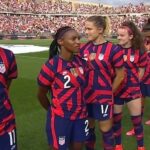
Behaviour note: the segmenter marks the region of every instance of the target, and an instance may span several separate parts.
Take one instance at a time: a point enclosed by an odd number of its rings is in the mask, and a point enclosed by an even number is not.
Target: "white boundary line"
[[[49,58],[44,57],[46,58],[42,57],[38,57],[26,56],[16,55],[16,57],[19,57],[31,59],[36,59],[47,60]]]

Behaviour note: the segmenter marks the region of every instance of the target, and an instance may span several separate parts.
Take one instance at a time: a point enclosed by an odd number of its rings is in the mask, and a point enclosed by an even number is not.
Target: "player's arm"
[[[50,103],[48,97],[47,98],[48,89],[44,87],[40,86],[39,85],[38,90],[37,96],[40,103],[43,107],[43,109],[44,107],[47,111],[50,105]]]
[[[115,77],[113,81],[113,85],[112,86],[113,92],[117,92],[115,91],[117,90],[124,79],[125,74],[124,69],[124,63],[123,56],[123,52],[122,48],[121,48],[118,46],[117,45],[113,51],[112,50],[113,54],[112,62],[114,69],[115,73]]]
[[[116,75],[114,80],[113,81],[113,86],[112,84],[113,92],[117,92],[115,91],[117,90],[124,79],[124,68],[122,67],[120,68],[115,68],[115,73]]]
[[[7,88],[9,91],[10,86],[12,82],[12,80],[10,79],[8,80],[7,81]]]
[[[139,68],[139,79],[141,80],[144,75],[145,71],[145,68]]]
[[[43,109],[44,107],[47,111],[50,105],[50,102],[47,96],[49,90],[51,86],[53,81],[54,81],[54,73],[51,66],[50,65],[49,61],[47,61],[42,67],[42,68],[39,75],[38,76],[38,89],[37,96],[40,103],[43,107]]]

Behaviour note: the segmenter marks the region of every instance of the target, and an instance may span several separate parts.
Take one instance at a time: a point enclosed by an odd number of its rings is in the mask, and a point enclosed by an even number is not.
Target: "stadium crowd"
[[[97,4],[86,4],[69,2],[60,0],[46,1],[39,2],[35,0],[17,1],[19,0],[0,0],[0,11],[15,12],[42,13],[71,13],[92,14],[90,13],[95,14],[99,13],[104,14],[113,14],[132,13],[144,13],[150,11],[150,7],[145,5],[142,3],[138,5],[129,4],[126,6],[122,6],[114,7]]]
[[[144,23],[148,16],[149,15],[143,15],[143,13],[149,14],[150,10],[150,7],[143,4],[142,3],[136,6],[136,5],[129,4],[128,6],[112,7],[105,7],[102,5],[83,4],[79,4],[79,3],[73,6],[72,2],[62,1],[63,0],[48,1],[38,2],[35,0],[17,1],[19,0],[0,0],[0,13],[1,11],[0,20],[1,20],[0,27],[0,34],[6,35],[7,34],[14,34],[19,35],[17,34],[41,35],[46,34],[46,36],[51,34],[55,32],[57,28],[68,24],[76,28],[81,33],[85,32],[84,31],[84,22],[87,16],[85,15],[90,14],[106,14],[110,16],[110,17],[112,28],[111,34],[115,34],[116,30],[121,23],[125,20],[133,20],[136,24],[141,29]],[[78,13],[83,15],[76,15],[73,13]],[[127,13],[136,13],[134,14],[130,14],[130,15]],[[66,15],[61,14],[66,12]],[[49,15],[48,13],[54,13]],[[11,14],[9,13],[12,12]]]
[[[80,16],[80,17],[60,16],[50,16],[52,17],[47,16],[29,15],[11,15],[1,14],[0,17],[1,22],[0,25],[0,33],[3,34],[28,34],[32,35],[33,34],[35,35],[50,34],[55,32],[57,28],[58,28],[65,25],[70,25],[75,27],[81,33],[85,32],[84,31],[84,22],[86,18],[87,17]],[[111,15],[110,18],[112,29],[112,33],[115,33],[119,25],[125,20],[133,20],[138,26],[141,29],[147,17],[148,16],[133,16],[129,15],[125,16],[115,16]],[[60,23],[61,21],[61,25]]]

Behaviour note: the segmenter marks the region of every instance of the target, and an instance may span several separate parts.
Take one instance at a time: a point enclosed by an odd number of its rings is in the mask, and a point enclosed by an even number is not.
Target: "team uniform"
[[[140,88],[139,69],[140,68],[144,68],[146,67],[147,59],[147,54],[143,52],[143,53],[138,50],[134,50],[133,48],[124,48],[124,62],[125,76],[124,80],[120,86],[115,94],[114,99],[115,104],[118,105],[124,105],[124,103],[127,103],[135,99],[141,98],[142,96],[141,90]],[[141,114],[137,115],[131,115],[132,124],[133,124],[138,147],[143,147],[144,145],[144,139],[143,130],[142,119]],[[122,122],[122,112],[120,113],[115,113],[114,116],[114,127],[115,139],[115,143],[118,147],[119,146],[122,144],[122,139],[121,135],[122,127],[121,120]]]
[[[16,130],[15,117],[14,112],[12,106],[10,102],[10,99],[8,94],[7,81],[14,79],[17,77],[17,67],[14,54],[10,51],[2,48],[0,48],[0,150],[15,150],[17,149],[16,136]]]
[[[83,95],[83,91],[86,77],[85,76],[86,72],[88,69],[86,63],[83,59],[78,56],[74,56],[72,60],[72,61],[67,62],[57,55],[56,56],[46,62],[42,68],[42,69],[38,77],[38,84],[49,89],[51,93],[51,105],[48,111],[47,116],[47,123],[46,128],[48,139],[49,144],[54,146],[53,147],[60,150],[67,150],[68,147],[71,142],[83,142],[87,139],[88,135],[88,126],[87,113],[86,104]]]
[[[142,96],[145,96],[150,97],[150,53],[148,53],[147,56],[147,65],[146,66],[144,75],[141,82],[141,88]]]
[[[127,48],[129,49],[124,49],[124,60],[125,76],[124,80],[119,88],[115,94],[115,104],[122,105],[126,102],[128,102],[135,99],[143,97],[142,96],[141,90],[140,86],[139,73],[139,68],[145,68],[147,63],[147,54],[145,53],[141,54],[139,50],[135,50],[131,48]]]
[[[87,101],[88,115],[91,118],[93,118],[97,120],[107,120],[111,118],[112,118],[113,112],[113,101],[112,82],[113,70],[115,70],[115,68],[121,68],[123,65],[123,53],[121,49],[118,46],[114,45],[110,42],[106,42],[102,44],[98,45],[96,45],[92,42],[90,42],[86,44],[81,48],[81,55],[86,61],[87,59],[88,65],[93,69],[89,71],[88,77],[88,81],[84,92],[86,101]]]

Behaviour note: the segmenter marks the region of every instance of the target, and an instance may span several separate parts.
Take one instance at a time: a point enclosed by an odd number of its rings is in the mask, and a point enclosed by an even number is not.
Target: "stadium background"
[[[127,6],[121,6],[115,9],[113,6],[107,5],[86,3],[82,3],[78,1],[71,1],[53,0],[52,2],[39,0],[38,1],[34,0],[24,0],[20,1],[14,0],[0,0],[1,5],[0,6],[0,21],[0,44],[13,45],[19,44],[24,45],[31,45],[46,46],[48,47],[51,41],[51,37],[58,27],[62,25],[72,25],[84,36],[83,32],[84,30],[84,22],[85,18],[91,14],[96,15],[102,14],[103,15],[109,15],[111,20],[112,29],[110,39],[114,42],[118,42],[113,38],[117,37],[115,33],[118,26],[125,20],[132,20],[138,25],[139,29],[141,29],[145,21],[150,15],[150,4],[140,4],[136,5],[130,4]],[[37,86],[36,79],[42,65],[48,57],[48,51],[42,52],[28,53],[20,54],[16,54],[17,61],[19,73],[19,78],[13,82],[10,93],[12,101],[16,115],[18,136],[18,142],[19,150],[44,150],[48,149],[46,137],[45,132],[45,112],[40,106],[36,96]],[[131,126],[131,121],[125,106],[124,114],[123,127],[123,141],[125,149],[132,150],[136,149],[135,141],[135,137],[126,138],[125,133]],[[150,150],[150,127],[144,125],[145,137],[145,143],[147,150]],[[144,122],[150,115],[150,103],[150,99],[146,101],[146,105],[144,117]],[[96,150],[103,150],[100,146],[100,139],[97,143]],[[97,135],[99,140],[100,135],[97,128]]]

